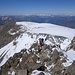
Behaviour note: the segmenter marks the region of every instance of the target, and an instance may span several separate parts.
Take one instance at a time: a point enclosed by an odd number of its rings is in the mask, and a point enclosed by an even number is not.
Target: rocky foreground
[[[24,75],[22,74],[27,75],[32,75],[32,71],[36,70],[41,71],[38,75],[45,75],[44,71],[45,72],[49,74],[46,75],[52,74],[50,75],[75,75],[75,70],[74,72],[75,68],[75,61],[73,61],[73,63],[69,66],[67,66],[67,67],[62,64],[68,61],[67,56],[64,55],[64,51],[61,50],[60,46],[56,45],[47,45],[45,44],[41,47],[37,42],[33,44],[28,50],[26,49],[21,50],[21,52],[17,53],[12,57],[10,57],[8,61],[1,67],[2,69],[2,75],[7,75],[8,71],[15,71],[17,75]],[[72,47],[74,51],[75,49],[75,44],[74,46],[75,42],[75,38],[72,39],[74,40],[72,40],[70,45],[68,49],[67,47],[67,51],[72,49]],[[36,75],[35,71],[34,74],[35,75]],[[60,51],[58,50],[59,48],[60,50]]]

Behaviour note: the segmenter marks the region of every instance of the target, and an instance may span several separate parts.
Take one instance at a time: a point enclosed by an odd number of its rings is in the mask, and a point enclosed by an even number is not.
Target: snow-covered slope
[[[16,22],[17,25],[23,25],[23,27],[27,27],[27,31],[33,33],[44,33],[53,35],[64,36],[70,38],[68,39],[73,39],[73,38],[75,35],[75,29],[67,28],[68,27],[58,26],[53,24],[45,23],[40,23],[26,22]]]
[[[20,31],[24,32],[22,33],[21,33],[19,37],[16,38],[11,42],[2,48],[0,50],[0,57],[1,61],[0,62],[0,66],[1,66],[11,57],[16,53],[20,52],[22,49],[29,49],[34,42],[37,42],[39,37],[43,37],[44,39],[48,36],[46,35],[39,35],[42,34],[46,34],[50,35],[50,36],[55,42],[56,40],[56,43],[61,44],[62,49],[65,49],[71,41],[71,40],[75,35],[75,29],[72,29],[65,27],[55,25],[46,23],[40,23],[26,22],[16,22],[16,25],[21,25],[21,27]],[[48,44],[52,44],[53,42],[52,43],[50,39],[48,40],[46,40],[45,43]],[[62,36],[67,38],[61,39],[63,38],[60,38],[56,39],[55,36]],[[57,43],[58,39],[63,42],[60,43],[58,41]],[[16,42],[16,45],[12,44],[15,42]],[[10,35],[12,35],[11,32]],[[29,53],[28,50],[27,53]]]

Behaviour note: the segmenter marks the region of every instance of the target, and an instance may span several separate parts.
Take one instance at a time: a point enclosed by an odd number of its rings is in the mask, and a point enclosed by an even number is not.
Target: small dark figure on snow
[[[40,47],[41,46],[45,45],[44,44],[44,39],[43,38],[39,38]]]

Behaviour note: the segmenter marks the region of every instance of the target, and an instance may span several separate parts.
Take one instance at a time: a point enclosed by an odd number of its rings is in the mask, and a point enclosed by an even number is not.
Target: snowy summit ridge
[[[27,48],[31,48],[30,47],[34,42],[38,40],[39,37],[43,37],[45,40],[46,36],[44,37],[45,36],[40,36],[38,37],[35,35],[34,34],[32,39],[30,35],[29,37],[29,33],[35,34],[33,33],[37,34],[41,33],[53,35],[59,36],[63,36],[69,38],[67,39],[72,39],[75,35],[74,31],[75,33],[75,29],[68,28],[66,27],[58,26],[53,24],[45,23],[41,23],[27,22],[16,22],[16,25],[20,25],[21,27],[20,31],[21,31],[25,32],[23,33],[17,38],[16,39],[17,44],[18,45],[14,46],[13,45],[14,40],[2,48],[0,49],[0,53],[1,55],[4,51],[7,52],[7,53],[2,62],[1,64],[0,62],[0,65],[3,65],[8,59],[9,58],[15,54],[16,53],[20,51],[24,48],[29,49]],[[50,44],[49,41],[46,41],[46,43]],[[10,28],[9,33],[11,30]],[[13,34],[11,33],[10,33],[11,35]],[[15,32],[14,34],[16,34]]]
[[[73,29],[66,27],[56,25],[47,23],[41,23],[27,22],[16,22],[17,25],[22,25],[26,27],[27,27],[28,31],[27,29],[27,32],[36,33],[44,33],[54,35],[62,36],[66,37],[70,39],[74,39],[73,38],[75,35],[75,29]]]
[[[68,28],[66,27],[59,26],[52,24],[46,23],[42,23],[26,22],[16,22],[16,25],[21,27],[20,28],[20,29],[15,32],[11,32],[13,31],[13,28],[11,28],[8,32],[9,34],[13,36],[18,33],[20,32],[20,35],[13,40],[9,43],[0,49],[0,66],[4,65],[9,58],[12,57],[13,57],[14,54],[19,52],[24,49],[26,49],[26,53],[29,54],[30,54],[31,48],[34,43],[37,43],[39,38],[44,38],[44,42],[46,46],[48,45],[49,47],[56,46],[55,48],[51,48],[54,52],[56,48],[58,51],[59,52],[63,52],[64,57],[62,56],[61,55],[61,60],[65,57],[67,57],[66,61],[67,59],[67,62],[62,64],[65,66],[68,66],[72,64],[72,63],[75,59],[75,52],[74,50],[68,51],[66,52],[67,47],[68,47],[71,42],[71,41],[75,35],[75,29]],[[34,47],[33,49],[32,47],[32,53],[33,51],[35,56],[37,50],[35,51]],[[49,58],[50,58],[48,49],[46,49],[48,53],[47,56]],[[34,70],[32,75],[34,75],[34,72],[38,73],[36,72],[38,71]],[[21,57],[20,62],[22,62],[22,58]],[[45,65],[47,66],[46,62]],[[61,45],[60,46],[60,47],[57,46]],[[38,62],[38,61],[39,60],[35,61]],[[49,67],[49,66],[47,67],[48,69]],[[48,75],[50,75],[49,72]],[[71,52],[71,56],[70,54]],[[73,57],[72,55],[73,53]],[[53,65],[49,65],[51,66]],[[36,73],[35,75],[37,75]],[[40,64],[40,61],[39,62]]]

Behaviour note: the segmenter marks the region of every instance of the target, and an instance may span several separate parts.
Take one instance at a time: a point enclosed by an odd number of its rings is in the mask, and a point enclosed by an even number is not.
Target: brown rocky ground
[[[6,62],[2,67],[2,75],[7,75],[7,72],[12,70],[10,69],[12,68],[14,69],[11,69],[15,71],[17,75],[22,75],[24,72],[25,74],[24,75],[31,75],[32,71],[34,70],[38,70],[48,72],[53,75],[75,75],[75,70],[74,72],[75,66],[75,62],[73,62],[73,64],[67,67],[63,67],[65,66],[61,63],[66,62],[66,58],[65,58],[63,53],[62,52],[58,52],[58,50],[57,49],[51,50],[52,49],[51,46],[47,45],[44,45],[41,47],[37,44],[39,43],[35,43],[35,45],[34,43],[28,51],[29,51],[29,55],[27,52],[27,49],[21,50],[21,52],[17,53]],[[42,72],[38,75],[44,75]],[[48,70],[47,67],[49,66],[51,66]],[[62,55],[63,59],[61,61],[61,57]],[[39,49],[41,48],[41,50]]]
[[[20,33],[17,33],[14,35],[9,34],[9,30],[12,29],[13,29],[12,33],[17,31],[21,28],[19,26],[15,25],[16,24],[12,22],[10,23],[9,23],[5,26],[0,27],[0,48],[1,48],[12,41],[14,39],[20,35]]]

